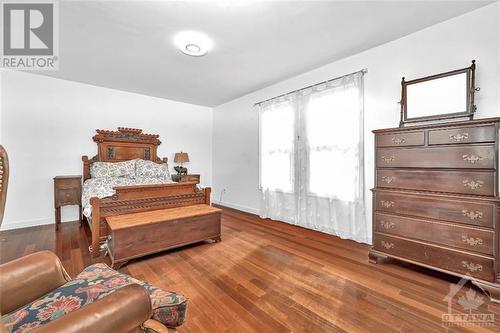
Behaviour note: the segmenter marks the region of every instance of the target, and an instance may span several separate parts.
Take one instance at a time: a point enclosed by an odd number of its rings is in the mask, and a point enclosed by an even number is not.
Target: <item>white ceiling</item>
[[[482,6],[492,1],[292,1],[268,2],[244,0],[220,1],[65,1],[60,3],[60,69],[56,72],[40,72],[40,74],[185,102],[209,106],[215,106],[311,69],[390,41]],[[207,56],[197,58],[184,55],[172,45],[172,38],[175,33],[185,29],[202,31],[214,39],[215,47]]]

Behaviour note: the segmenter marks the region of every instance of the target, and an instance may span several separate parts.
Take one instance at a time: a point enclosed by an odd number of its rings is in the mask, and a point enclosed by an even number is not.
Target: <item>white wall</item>
[[[10,158],[11,174],[6,212],[2,229],[6,229],[50,223],[54,222],[53,203],[53,185],[52,178],[57,175],[82,174],[81,155],[94,156],[97,152],[97,145],[91,140],[97,129],[115,129],[119,126],[124,127],[142,128],[146,133],[160,134],[161,145],[158,150],[159,157],[168,157],[172,170],[174,153],[181,150],[188,152],[192,162],[186,165],[191,173],[201,173],[201,184],[210,186],[212,182],[212,109],[205,107],[183,103],[37,75],[19,72],[4,72],[2,74],[2,99],[0,117],[0,142],[6,147]],[[77,220],[77,210],[73,207],[63,207],[63,220]]]
[[[374,162],[372,129],[397,127],[399,120],[400,81],[402,76],[411,79],[469,66],[472,59],[477,60],[477,85],[482,89],[477,95],[476,103],[478,107],[477,118],[500,116],[499,104],[500,88],[500,26],[500,4],[496,3],[425,29],[402,38],[300,75],[219,106],[214,109],[213,170],[213,199],[219,201],[222,189],[227,189],[222,198],[222,204],[254,213],[259,212],[258,169],[258,113],[251,107],[254,103],[300,88],[364,68],[368,68],[368,73],[365,77],[365,135],[367,223],[371,229],[371,193],[369,189],[373,187],[373,168]],[[343,121],[340,113],[338,121]],[[282,61],[286,61],[285,53]]]

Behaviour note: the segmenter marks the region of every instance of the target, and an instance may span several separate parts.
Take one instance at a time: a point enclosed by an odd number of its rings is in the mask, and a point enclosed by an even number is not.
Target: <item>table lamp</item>
[[[183,167],[183,163],[185,163],[189,162],[189,158],[188,153],[182,152],[178,152],[180,153],[176,153],[174,157],[174,162],[176,163],[180,163],[180,166],[178,166],[174,167],[178,174],[187,174],[187,168]]]

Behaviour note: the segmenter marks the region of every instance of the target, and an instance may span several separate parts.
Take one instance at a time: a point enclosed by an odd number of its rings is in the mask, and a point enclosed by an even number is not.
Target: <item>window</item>
[[[260,216],[282,221],[360,241],[367,242],[369,238],[365,215],[363,145],[363,72],[359,71],[341,78],[300,90],[265,102],[259,105],[260,128],[260,164],[261,202]]]
[[[260,165],[261,187],[267,189],[289,192],[293,192],[294,166],[294,125],[295,121],[294,110],[289,100],[284,102],[264,107],[260,115]]]
[[[297,91],[259,104],[260,133],[260,149],[261,217],[283,221],[347,238],[365,242],[369,239],[365,213],[363,149],[363,72],[361,71],[331,81]]]
[[[355,184],[357,175],[358,161],[357,153],[360,131],[359,120],[359,93],[355,87],[346,87],[342,86],[311,95],[305,110],[306,131],[305,135],[307,139],[306,152],[310,155],[306,159],[308,165],[306,178],[308,179],[307,189],[309,194],[338,198],[344,200],[353,201],[355,197]]]
[[[296,98],[292,97],[261,107],[260,118],[260,176],[261,188],[292,193],[297,184],[305,184],[306,194],[311,195],[353,201],[357,190],[355,184],[358,176],[360,128],[360,96],[358,88],[353,85],[341,85],[337,87],[329,87],[319,91],[314,91]],[[296,125],[295,118],[302,119],[302,124]]]

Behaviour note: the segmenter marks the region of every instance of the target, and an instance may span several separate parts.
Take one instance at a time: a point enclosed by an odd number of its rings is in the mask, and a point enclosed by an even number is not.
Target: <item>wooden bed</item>
[[[106,217],[131,213],[202,204],[210,204],[210,196],[211,188],[198,189],[195,182],[149,185],[139,185],[115,187],[116,194],[110,197],[100,199],[96,197],[90,199],[92,210],[90,225],[92,234],[92,243],[90,250],[94,257],[99,256],[100,250],[100,243],[104,242],[109,234],[106,222]],[[98,130],[93,139],[98,144],[98,154],[90,159],[86,156],[82,156],[83,166],[83,181],[90,179],[90,167],[95,162],[117,162],[139,158],[165,164],[168,158],[161,159],[157,157],[157,148],[161,143],[159,135],[142,133],[142,129],[124,128],[119,127],[117,131]]]

